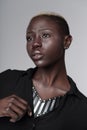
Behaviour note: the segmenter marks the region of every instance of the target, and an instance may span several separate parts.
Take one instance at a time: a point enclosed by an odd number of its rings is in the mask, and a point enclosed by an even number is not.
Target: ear
[[[68,49],[71,44],[72,40],[72,36],[71,35],[67,35],[66,37],[65,35],[64,42],[64,49]]]

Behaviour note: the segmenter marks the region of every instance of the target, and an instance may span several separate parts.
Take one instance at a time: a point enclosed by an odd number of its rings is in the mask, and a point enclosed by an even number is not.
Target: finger
[[[26,112],[28,108],[26,107],[22,109],[22,108],[18,106],[13,103],[11,103],[10,102],[9,107],[13,112],[17,113],[18,116],[23,116]]]
[[[0,117],[5,117],[3,116],[10,117],[9,112],[8,114],[9,108],[5,108],[2,112],[2,115],[1,113]]]
[[[27,108],[28,110],[28,103],[26,101],[26,104],[25,104],[21,102],[20,101],[20,100],[15,99],[13,100],[9,103],[9,107],[14,106],[12,105],[16,105],[14,107],[16,106],[17,107],[24,111],[26,111]]]
[[[18,118],[18,116],[15,112],[11,111],[11,109],[10,108],[6,108],[3,112],[3,116],[1,117],[7,116],[5,117],[10,117],[11,118],[10,121],[12,122],[16,122]]]
[[[1,117],[8,116],[10,117],[9,113],[8,115],[9,108],[14,102],[16,106],[20,108],[20,112],[19,113],[19,109],[16,108],[17,109],[14,109],[12,110],[20,114],[21,114],[22,109],[23,111],[27,111],[25,110],[28,109],[28,103],[24,100],[15,95],[11,95],[11,96],[6,97],[2,100],[1,100],[0,104],[2,104],[0,108],[1,110],[0,115]],[[16,107],[12,107],[14,108]]]
[[[5,112],[9,118],[10,117],[11,117],[10,121],[12,122],[16,122],[17,121],[19,116],[18,116],[16,112],[13,111],[9,108],[7,108]]]
[[[25,105],[27,105],[27,101],[26,101],[23,99],[15,95],[12,95],[12,100],[16,99],[17,100]]]
[[[15,122],[20,120],[22,117],[16,117],[18,118],[13,119],[15,118],[11,118],[10,121],[10,122],[15,123]]]
[[[28,108],[28,115],[31,116],[32,116],[32,111],[29,105]]]

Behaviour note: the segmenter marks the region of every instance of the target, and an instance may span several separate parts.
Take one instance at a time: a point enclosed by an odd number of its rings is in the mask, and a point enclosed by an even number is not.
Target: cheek
[[[62,56],[63,58],[64,52],[63,45],[60,41],[58,44],[58,41],[54,41],[56,42],[50,43],[49,44],[45,46],[46,50],[46,53],[47,57],[46,58],[50,60],[51,59],[52,60],[56,60],[61,58]]]
[[[57,54],[61,52],[62,50],[63,52],[63,46],[62,42],[54,41],[56,42],[52,41],[54,42],[50,42],[44,46],[44,47],[47,52],[48,53],[53,54],[53,55],[57,53]]]
[[[29,56],[30,56],[31,48],[31,47],[27,42],[26,47],[26,49]]]

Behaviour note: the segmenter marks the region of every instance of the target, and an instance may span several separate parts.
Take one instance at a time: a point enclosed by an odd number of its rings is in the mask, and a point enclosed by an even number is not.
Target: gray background
[[[80,91],[82,91],[87,97],[87,81],[86,83],[87,72],[86,68],[87,68],[87,22],[87,0],[0,0],[0,72],[1,72],[9,68],[12,69],[22,69],[26,70],[27,68],[34,67],[33,63],[28,56],[26,50],[26,40],[25,36],[26,28],[31,17],[41,12],[47,11],[56,12],[64,16],[65,18],[68,22],[70,27],[71,33],[73,37],[73,41],[71,46],[66,52],[66,61],[67,73],[75,80],[78,87]]]

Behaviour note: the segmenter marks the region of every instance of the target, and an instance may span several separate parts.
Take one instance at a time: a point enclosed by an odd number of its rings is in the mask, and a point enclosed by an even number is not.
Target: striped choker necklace
[[[34,86],[32,87],[33,91],[33,99],[34,113],[34,117],[37,117],[45,114],[51,111],[55,108],[56,99],[57,97],[52,98],[44,100],[41,99]]]

